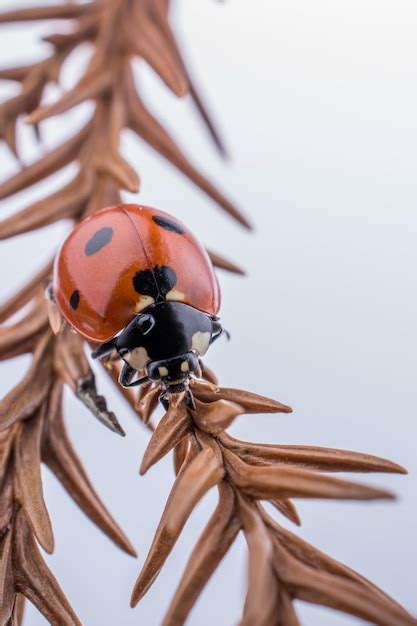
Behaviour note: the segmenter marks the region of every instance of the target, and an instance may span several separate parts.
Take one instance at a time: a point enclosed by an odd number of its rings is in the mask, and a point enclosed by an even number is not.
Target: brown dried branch
[[[246,538],[249,552],[248,573],[248,590],[240,624],[246,626],[295,626],[299,623],[293,603],[295,599],[331,607],[380,626],[415,625],[417,621],[392,599],[364,578],[325,555],[284,529],[267,514],[261,503],[268,500],[284,516],[299,524],[299,517],[290,498],[335,498],[367,500],[392,498],[392,493],[328,476],[321,472],[349,471],[406,473],[399,465],[373,456],[339,450],[304,446],[266,445],[239,441],[223,431],[238,415],[255,412],[290,412],[290,407],[261,396],[234,389],[221,388],[204,379],[194,379],[190,385],[195,399],[195,410],[189,409],[185,394],[172,394],[168,409],[157,426],[144,455],[141,469],[142,473],[171,449],[175,449],[175,464],[178,474],[147,558],[132,593],[132,605],[136,605],[155,580],[196,503],[211,486],[217,485],[219,492],[219,504],[190,557],[179,585],[163,622],[164,626],[180,626],[184,623],[211,576],[241,530]]]
[[[323,475],[323,471],[405,472],[400,466],[369,455],[303,446],[264,445],[238,441],[223,431],[241,414],[291,411],[290,407],[256,394],[218,386],[216,376],[204,365],[201,378],[192,382],[196,410],[186,407],[184,395],[173,396],[168,409],[151,438],[140,468],[142,474],[172,449],[177,476],[152,545],[131,597],[135,605],[155,580],[198,500],[215,485],[219,491],[219,503],[196,545],[165,618],[164,626],[183,625],[204,587],[241,529],[249,548],[249,585],[241,625],[295,626],[299,623],[293,604],[294,599],[323,604],[381,625],[411,625],[417,622],[396,603],[356,573],[327,557],[279,526],[264,510],[260,501],[265,499],[295,524],[301,523],[291,497],[314,497],[370,499],[392,497],[388,492]],[[70,21],[71,31],[44,37],[51,47],[51,56],[37,63],[0,70],[0,79],[19,81],[20,93],[0,105],[0,136],[17,158],[16,126],[24,115],[36,130],[40,121],[62,113],[88,99],[94,102],[93,118],[71,138],[0,185],[0,198],[8,198],[75,162],[79,166],[75,179],[48,197],[23,208],[0,223],[0,239],[26,233],[65,218],[75,222],[106,206],[120,202],[122,188],[134,192],[140,187],[138,174],[119,152],[120,133],[128,127],[193,182],[239,223],[249,228],[247,218],[189,161],[168,133],[144,106],[133,77],[132,58],[140,56],[178,97],[189,93],[221,154],[226,150],[192,81],[168,21],[168,0],[125,0],[68,3],[10,11],[0,14],[0,23],[60,18]],[[65,384],[102,421],[118,433],[124,432],[97,392],[82,340],[67,329],[42,295],[51,269],[50,263],[0,309],[0,351],[0,360],[31,353],[32,363],[20,383],[0,402],[0,623],[20,624],[23,610],[23,595],[33,602],[51,623],[70,625],[80,624],[53,575],[42,560],[36,540],[50,553],[53,548],[53,534],[42,491],[40,463],[44,461],[85,514],[122,549],[133,556],[135,550],[97,496],[69,440],[62,415],[62,392]],[[76,85],[50,105],[42,105],[43,93],[50,82],[58,82],[62,65],[77,45],[90,42],[95,49],[89,67]],[[157,385],[145,385],[137,397],[129,390],[120,390],[138,416],[149,427],[161,393]],[[242,275],[243,269],[216,252],[208,252],[215,266]],[[120,364],[111,357],[103,364],[111,379],[116,381]],[[52,320],[56,336],[47,325]]]
[[[40,62],[0,70],[0,79],[20,82],[20,93],[0,105],[0,136],[19,159],[19,147],[16,142],[16,126],[24,115],[39,133],[38,124],[49,116],[61,114],[89,98],[95,103],[92,119],[73,136],[48,153],[0,184],[0,198],[7,198],[43,180],[74,161],[79,167],[74,179],[52,194],[19,210],[0,222],[0,240],[29,232],[63,219],[76,222],[104,207],[121,201],[120,190],[138,191],[139,175],[120,155],[119,142],[123,129],[129,127],[149,133],[143,138],[245,226],[248,222],[201,173],[190,164],[168,134],[147,110],[138,111],[140,100],[133,79],[131,64],[134,57],[141,56],[177,95],[184,95],[189,89],[189,78],[168,21],[166,0],[119,0],[115,2],[75,3],[13,10],[0,14],[0,23],[58,18],[70,21],[67,34],[51,34],[43,39],[51,46],[50,56]],[[97,418],[114,431],[123,434],[121,426],[96,389],[94,376],[84,353],[83,341],[66,328],[53,305],[45,299],[43,293],[52,267],[50,263],[0,307],[0,359],[8,359],[18,355],[32,354],[32,361],[21,381],[0,403],[1,470],[3,490],[7,489],[0,526],[5,546],[1,580],[10,579],[12,569],[15,582],[4,589],[5,620],[16,620],[22,605],[20,592],[30,598],[50,621],[68,624],[78,623],[56,582],[42,564],[35,547],[32,560],[27,558],[26,547],[17,546],[23,535],[31,546],[35,537],[48,553],[53,550],[52,530],[42,493],[39,464],[45,462],[79,506],[117,545],[130,554],[135,555],[133,547],[102,504],[87,477],[66,434],[61,407],[62,388],[65,384]],[[93,43],[94,52],[89,66],[76,85],[50,105],[43,105],[42,98],[48,83],[59,81],[62,65],[76,46],[84,42]],[[151,428],[149,420],[158,402],[159,391],[154,389],[140,400],[124,389],[124,395],[141,420]],[[191,86],[192,96],[217,146],[221,148],[221,142],[195,89]],[[244,273],[238,266],[215,253],[211,253],[215,265],[235,273]],[[114,381],[119,366],[114,364],[106,369]],[[149,452],[148,464],[156,461]],[[39,586],[34,582],[39,574]]]

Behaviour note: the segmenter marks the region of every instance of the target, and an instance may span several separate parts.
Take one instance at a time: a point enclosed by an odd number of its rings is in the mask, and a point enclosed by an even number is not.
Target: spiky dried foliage
[[[241,530],[246,535],[249,551],[249,576],[248,591],[241,624],[293,626],[299,623],[292,602],[298,598],[357,615],[375,624],[397,626],[417,623],[400,606],[363,578],[319,552],[277,524],[260,504],[265,499],[296,524],[300,522],[291,497],[376,499],[392,497],[387,492],[328,477],[322,471],[370,471],[403,472],[400,466],[366,455],[300,446],[270,446],[239,442],[224,431],[240,413],[289,412],[289,407],[252,393],[218,387],[213,374],[203,366],[202,376],[191,383],[197,410],[188,409],[182,394],[172,397],[168,409],[151,438],[141,468],[142,474],[164,455],[173,449],[177,477],[150,551],[131,598],[134,605],[155,580],[195,504],[214,485],[219,489],[219,504],[197,544],[164,621],[167,626],[183,623],[213,572]],[[61,18],[69,22],[71,30],[46,37],[51,47],[51,56],[35,64],[0,70],[0,78],[20,82],[21,93],[0,105],[0,135],[17,158],[16,125],[23,114],[39,134],[40,121],[64,112],[87,99],[94,101],[94,112],[89,122],[71,138],[0,185],[0,198],[6,198],[48,177],[73,161],[79,165],[74,179],[56,193],[24,208],[0,223],[0,239],[9,238],[66,218],[76,222],[104,206],[119,202],[121,190],[137,191],[140,183],[136,172],[122,157],[118,148],[121,131],[127,127],[160,153],[240,223],[248,227],[247,220],[190,162],[140,99],[130,64],[134,56],[143,58],[177,96],[189,93],[221,154],[225,150],[192,82],[168,23],[169,0],[99,0],[85,4],[67,3],[0,13],[0,23]],[[96,389],[93,375],[84,352],[84,342],[67,328],[61,329],[43,296],[44,283],[51,271],[51,262],[0,309],[0,358],[7,359],[24,354],[32,354],[31,365],[22,381],[0,402],[0,624],[21,624],[24,596],[34,603],[50,622],[68,625],[80,623],[52,574],[46,567],[37,544],[50,553],[53,549],[53,533],[42,492],[40,465],[43,461],[56,475],[76,503],[119,546],[133,556],[133,548],[97,496],[67,436],[62,413],[62,390],[66,384],[97,418],[122,435],[121,427]],[[42,106],[42,97],[47,84],[58,81],[63,63],[80,43],[90,42],[95,50],[89,66],[77,84],[51,105]],[[150,418],[158,404],[160,389],[147,384],[137,396],[119,387],[140,419],[151,428]],[[216,253],[210,252],[214,265],[240,274],[242,269]],[[111,358],[102,363],[112,379],[116,381],[120,363]]]
[[[187,394],[172,394],[167,410],[154,431],[144,454],[140,470],[141,475],[169,452],[174,451],[176,478],[147,557],[133,590],[132,606],[136,605],[153,584],[197,503],[214,486],[218,491],[218,505],[194,548],[163,621],[163,626],[180,626],[184,623],[207,583],[240,532],[244,534],[248,548],[248,587],[240,626],[296,626],[300,624],[293,604],[297,600],[330,607],[380,626],[409,626],[417,624],[416,620],[399,605],[366,579],[313,547],[280,525],[265,509],[262,502],[268,501],[284,516],[298,525],[300,520],[291,498],[318,498],[368,500],[393,498],[390,492],[326,475],[330,472],[380,472],[405,473],[403,468],[389,461],[365,454],[310,446],[268,445],[236,440],[225,431],[239,415],[258,413],[290,413],[291,408],[276,401],[241,390],[219,387],[212,373],[205,369],[202,378],[193,380],[191,386],[196,409],[190,409]],[[159,389],[154,383],[141,391],[139,408],[145,421],[150,419]]]
[[[7,198],[58,171],[71,162],[78,163],[78,171],[73,180],[55,193],[26,207],[0,222],[0,238],[4,239],[35,230],[59,220],[70,219],[75,223],[102,207],[119,202],[121,190],[138,191],[140,181],[135,171],[120,155],[119,142],[122,129],[129,128],[168,160],[244,226],[249,226],[244,217],[187,159],[166,131],[145,107],[135,86],[132,64],[133,57],[142,57],[178,96],[190,93],[221,153],[225,150],[191,81],[168,23],[168,3],[164,1],[107,0],[81,4],[74,3],[12,11],[0,14],[0,24],[18,21],[59,18],[69,20],[70,32],[45,37],[51,48],[50,56],[36,64],[0,70],[0,78],[20,82],[19,94],[0,105],[0,135],[15,156],[19,156],[16,135],[17,122],[25,114],[39,134],[38,124],[46,118],[62,113],[87,99],[95,101],[94,113],[84,127],[62,144],[0,185],[0,198]],[[0,624],[17,623],[22,613],[22,597],[27,596],[51,623],[78,624],[78,620],[57,582],[43,561],[37,542],[49,553],[53,550],[52,528],[42,494],[40,465],[43,461],[58,478],[71,496],[97,526],[125,551],[134,556],[134,549],[97,496],[67,436],[62,413],[62,388],[67,385],[96,417],[116,432],[124,434],[113,413],[108,410],[104,398],[97,393],[94,377],[84,351],[84,342],[67,328],[54,336],[54,313],[42,295],[53,264],[49,263],[0,309],[0,356],[2,360],[32,353],[32,362],[25,376],[0,402],[0,499],[1,505]],[[48,84],[58,81],[63,63],[77,46],[85,42],[93,44],[94,52],[89,67],[76,85],[50,106],[42,106],[42,96]],[[209,252],[216,266],[241,274],[241,269],[218,254]]]

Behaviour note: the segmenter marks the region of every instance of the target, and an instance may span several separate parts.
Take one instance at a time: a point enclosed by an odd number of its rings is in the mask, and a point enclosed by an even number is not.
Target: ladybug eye
[[[153,328],[155,325],[155,319],[152,315],[146,314],[144,314],[139,317],[137,321],[137,324],[142,334],[145,335],[149,333]]]

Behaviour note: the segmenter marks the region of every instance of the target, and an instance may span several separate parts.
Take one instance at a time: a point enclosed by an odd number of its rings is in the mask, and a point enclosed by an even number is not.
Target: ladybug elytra
[[[106,356],[115,350],[124,362],[119,381],[124,387],[132,387],[150,381],[160,381],[165,390],[181,390],[186,388],[189,376],[199,368],[199,359],[223,332],[217,316],[220,305],[220,292],[211,262],[205,250],[185,226],[164,212],[148,207],[131,204],[120,204],[99,211],[79,224],[66,239],[56,257],[51,295],[62,315],[73,328],[88,340],[100,344],[93,353],[94,358]]]

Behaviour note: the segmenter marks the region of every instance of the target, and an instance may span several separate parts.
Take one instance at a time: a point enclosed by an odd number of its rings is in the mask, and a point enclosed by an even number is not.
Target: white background
[[[231,0],[226,3],[184,0],[177,2],[173,17],[193,70],[226,137],[233,159],[225,164],[218,159],[188,99],[176,101],[149,69],[137,63],[143,95],[194,161],[237,201],[257,224],[254,234],[245,233],[163,160],[127,132],[123,137],[123,152],[140,173],[143,183],[139,200],[171,212],[187,223],[207,245],[245,265],[249,274],[247,280],[221,274],[224,325],[232,332],[232,342],[218,342],[207,358],[225,383],[270,395],[295,407],[292,416],[245,416],[231,429],[238,437],[262,441],[316,444],[365,451],[391,458],[409,468],[410,476],[365,476],[364,481],[394,489],[399,496],[398,503],[299,502],[303,538],[368,576],[417,614],[415,563],[417,557],[416,350],[417,187],[415,174],[417,150],[416,3],[397,0],[258,0]],[[128,435],[124,440],[107,431],[67,394],[66,404],[67,423],[76,446],[100,494],[140,552],[138,561],[124,555],[78,510],[53,477],[45,470],[46,497],[55,530],[56,551],[48,561],[84,625],[159,625],[187,557],[214,504],[214,494],[208,496],[197,509],[153,588],[134,611],[128,608],[132,586],[145,557],[173,479],[171,459],[163,460],[142,479],[136,473],[149,436],[106,379],[99,380]],[[188,621],[191,626],[237,624],[244,598],[246,547],[240,538],[212,580]],[[2,300],[49,258],[68,228],[63,224],[0,245],[1,294]],[[0,27],[1,66],[45,56],[48,47],[36,44],[37,37],[51,28],[46,24]],[[53,119],[42,126],[47,148],[57,144],[91,112],[89,104],[66,117]],[[74,172],[68,171],[2,204],[3,216],[58,187]],[[355,621],[325,609],[299,606],[303,624],[310,626],[343,626]],[[24,358],[1,366],[1,392],[5,392],[17,381],[28,360]],[[80,50],[66,67],[63,84],[69,87],[83,67],[88,50]],[[36,158],[29,129],[20,134],[26,163]],[[1,179],[16,170],[6,148],[0,151]],[[45,624],[35,609],[27,609],[27,626]],[[2,82],[1,97],[13,94],[16,86]],[[2,8],[24,4],[0,2]],[[52,88],[47,97],[54,99],[58,91]]]

